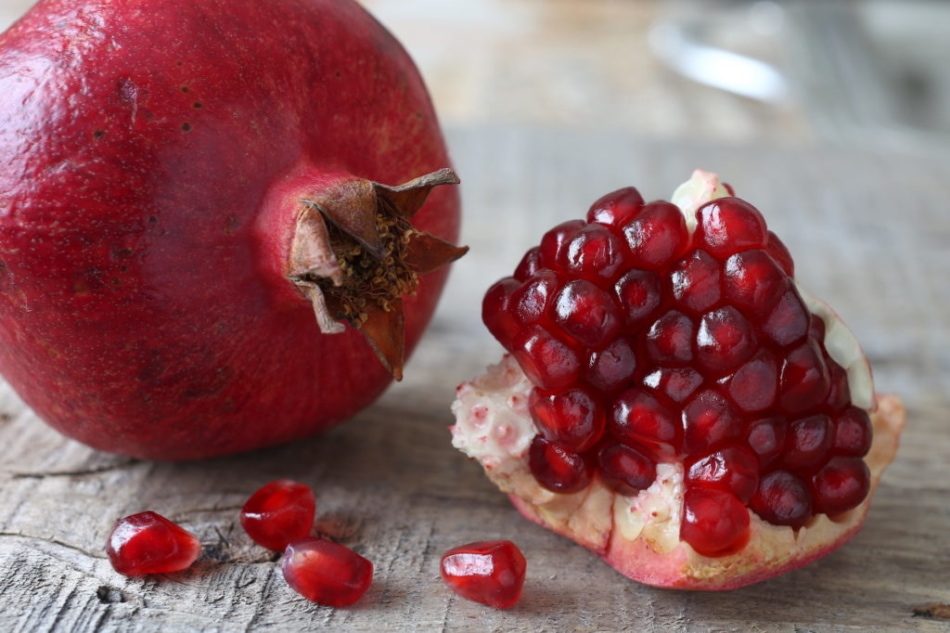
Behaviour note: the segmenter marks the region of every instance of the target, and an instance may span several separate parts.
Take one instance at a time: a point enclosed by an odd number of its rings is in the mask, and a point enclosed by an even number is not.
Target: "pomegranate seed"
[[[838,413],[849,407],[851,403],[851,397],[849,384],[846,370],[828,356],[825,356],[825,363],[829,371],[830,387],[828,395],[824,404],[831,413]]]
[[[550,393],[535,389],[530,392],[529,409],[533,419],[542,436],[549,441],[557,443],[576,452],[583,452],[594,446],[600,440],[605,428],[605,414],[599,401],[589,391],[582,388],[574,388],[558,392]]]
[[[682,435],[680,419],[673,410],[663,405],[656,397],[645,390],[634,388],[624,392],[615,400],[608,422],[608,428],[611,435],[619,441],[638,449],[650,456],[658,459],[678,453]]]
[[[533,247],[527,251],[516,268],[513,277],[518,281],[523,282],[536,273],[542,268],[540,250],[538,247]]]
[[[515,278],[509,277],[501,280],[490,287],[483,300],[482,307],[482,319],[486,326],[492,334],[506,349],[510,350],[515,337],[520,330],[521,325],[515,317],[509,310],[510,301],[514,292],[521,287],[521,283]]]
[[[542,270],[513,290],[509,301],[512,311],[519,322],[526,325],[537,324],[546,321],[553,298],[561,286],[561,281],[556,273],[550,270]]]
[[[538,435],[533,440],[529,448],[529,468],[534,476],[542,486],[555,492],[568,493],[580,491],[589,484],[591,477],[591,466],[583,456],[559,444],[549,441]]]
[[[799,343],[807,336],[810,320],[808,311],[798,292],[790,280],[786,280],[785,290],[760,328],[766,338],[781,347],[787,347]]]
[[[872,428],[870,418],[867,412],[856,407],[850,407],[835,417],[835,433],[832,451],[839,455],[858,457],[864,457],[870,449],[872,440]]]
[[[830,376],[816,339],[809,338],[807,342],[788,353],[780,373],[780,391],[779,404],[784,411],[791,414],[800,413],[817,406],[824,401],[830,391]]]
[[[870,490],[870,474],[867,466],[863,460],[857,457],[834,457],[812,477],[812,487],[814,511],[827,514],[832,516],[854,508],[864,500]]]
[[[612,394],[627,385],[632,378],[637,366],[636,355],[631,345],[626,339],[618,338],[609,345],[605,349],[591,353],[585,378],[588,383],[603,394]]]
[[[702,244],[713,255],[719,258],[724,258],[738,251],[765,247],[768,240],[766,224],[760,212],[751,205],[737,198],[722,198],[708,203],[697,210],[697,225],[694,238],[698,244]]]
[[[587,222],[595,222],[614,227],[622,227],[639,212],[645,201],[634,187],[626,187],[606,195],[594,202],[587,214]]]
[[[240,521],[243,528],[254,541],[265,548],[276,551],[283,551],[289,543],[308,536],[314,521],[316,506],[314,494],[310,488],[304,484],[289,480],[276,480],[265,485],[255,492],[245,503],[240,514]]]
[[[693,462],[687,467],[686,474],[687,485],[718,489],[734,494],[742,503],[747,503],[757,488],[759,477],[759,463],[756,455],[748,448],[740,444],[733,444],[721,448],[714,452]]]
[[[690,488],[685,491],[683,504],[684,514],[680,530],[680,538],[691,545],[697,553],[707,556],[719,556],[741,548],[749,538],[750,515],[744,504],[731,493],[713,489],[701,488]]]
[[[635,494],[649,487],[656,478],[656,465],[651,459],[630,446],[622,444],[607,444],[598,453],[597,462],[599,471],[605,482],[616,491],[626,495]]]
[[[785,419],[778,417],[772,417],[753,421],[749,426],[746,438],[748,445],[758,457],[761,466],[765,467],[773,464],[782,453],[787,430],[787,423]]]
[[[515,341],[513,353],[527,376],[531,379],[533,383],[546,390],[553,391],[569,387],[576,383],[581,371],[581,365],[578,356],[570,346],[538,326],[527,330]]]
[[[636,268],[654,270],[678,258],[686,248],[689,238],[683,215],[677,207],[667,202],[651,202],[643,207],[635,217],[622,228],[632,255],[631,265]]]
[[[700,392],[686,404],[683,410],[684,438],[683,443],[685,451],[690,454],[704,453],[720,442],[736,439],[743,434],[744,426],[741,416],[725,397],[714,389],[708,389]]]
[[[734,306],[726,306],[702,315],[696,337],[696,357],[698,362],[710,375],[722,375],[732,371],[754,354],[757,342],[752,326]]]
[[[794,263],[790,252],[786,246],[777,235],[769,230],[766,247],[766,251],[770,254],[790,278],[794,278]]]
[[[747,250],[732,255],[725,261],[723,282],[724,294],[727,300],[744,312],[759,317],[769,313],[780,299],[787,287],[787,277],[776,262],[764,250]]]
[[[834,431],[830,418],[824,414],[816,414],[793,421],[788,428],[788,433],[786,441],[787,446],[783,460],[785,467],[794,472],[809,473],[816,471],[826,460],[834,443]]]
[[[812,497],[808,486],[798,477],[786,471],[778,470],[765,475],[760,481],[759,486],[748,506],[763,519],[772,524],[797,528],[802,526],[812,515]]]
[[[510,608],[521,600],[526,574],[526,560],[520,549],[512,541],[502,540],[476,542],[453,548],[442,555],[440,567],[443,580],[456,593],[464,598],[498,608]]]
[[[649,322],[650,318],[654,316],[661,303],[661,288],[659,278],[655,273],[639,270],[633,270],[622,276],[616,284],[615,291],[625,316],[627,328],[633,332],[638,330]]]
[[[693,359],[693,342],[694,326],[690,317],[676,310],[667,313],[658,319],[646,334],[645,343],[646,349],[651,359],[656,363],[687,364]]]
[[[612,282],[618,275],[619,271],[625,267],[629,252],[622,240],[606,227],[597,223],[588,224],[574,234],[562,249],[563,267],[568,274],[575,275],[585,279]]]
[[[752,413],[766,410],[774,404],[778,388],[778,373],[777,364],[772,354],[766,351],[762,351],[735,371],[735,373],[721,381],[722,388],[731,400],[741,409],[746,412]]]
[[[559,267],[565,245],[572,237],[587,224],[582,220],[570,220],[560,224],[545,233],[540,243],[538,257],[542,268],[554,269]]]
[[[672,367],[674,368],[659,368],[644,377],[643,384],[656,392],[661,393],[674,402],[679,404],[685,401],[702,385],[704,378],[700,373],[691,368]]]
[[[125,517],[117,521],[109,535],[106,546],[106,552],[114,570],[126,576],[136,576],[152,574],[162,574],[182,571],[190,567],[201,553],[201,546],[198,538],[170,520],[152,511],[146,511]]]
[[[575,279],[565,284],[555,299],[553,319],[556,326],[585,347],[597,349],[609,342],[620,332],[623,321],[620,311],[610,294],[593,283],[584,279]]]
[[[684,259],[680,261],[673,267],[671,275],[673,297],[684,307],[696,313],[700,313],[711,308],[719,302],[721,296],[720,275],[720,263],[703,250],[695,250]]]
[[[286,582],[298,593],[310,601],[326,606],[335,607],[349,606],[361,598],[371,585],[373,577],[373,566],[370,561],[345,546],[321,538],[309,537],[288,544],[282,560],[281,570]]]

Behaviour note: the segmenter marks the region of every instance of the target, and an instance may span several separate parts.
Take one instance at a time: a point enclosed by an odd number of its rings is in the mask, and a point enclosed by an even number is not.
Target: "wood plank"
[[[949,215],[945,213],[950,168],[945,156],[825,148],[772,149],[716,144],[668,144],[610,132],[477,125],[450,130],[466,204],[465,240],[473,251],[457,265],[435,323],[407,369],[407,378],[349,423],[318,438],[242,456],[185,464],[138,462],[89,450],[49,430],[3,385],[0,389],[0,631],[242,631],[246,630],[423,631],[946,631],[950,622],[927,605],[950,604],[950,487],[945,456],[950,454],[950,350]],[[764,210],[798,257],[799,277],[815,295],[830,297],[863,342],[875,365],[878,388],[903,395],[911,418],[897,462],[887,472],[864,530],[845,548],[806,568],[736,592],[707,594],[657,590],[627,581],[589,552],[522,520],[475,466],[450,447],[448,430],[454,386],[496,359],[500,350],[478,322],[480,296],[491,282],[510,271],[522,253],[553,222],[582,214],[592,200],[612,188],[635,183],[650,198],[665,196],[698,165],[718,171]],[[357,549],[376,563],[377,577],[367,596],[351,609],[331,610],[306,603],[284,584],[272,556],[249,542],[236,520],[240,505],[257,486],[282,476],[312,484],[318,495],[318,529]],[[190,572],[162,578],[126,579],[111,570],[102,547],[115,518],[145,509],[157,510],[199,534],[205,553]],[[456,598],[439,582],[438,559],[449,546],[484,538],[512,538],[524,549],[530,565],[525,600],[511,611],[497,611]]]

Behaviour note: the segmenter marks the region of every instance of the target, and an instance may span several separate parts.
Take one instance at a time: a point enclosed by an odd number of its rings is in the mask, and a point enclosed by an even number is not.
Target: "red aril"
[[[669,202],[645,202],[629,188],[602,197],[582,220],[567,222],[545,236],[538,256],[493,287],[483,305],[484,321],[509,353],[486,374],[458,387],[452,443],[479,462],[525,516],[588,547],[629,577],[666,588],[727,589],[762,580],[802,565],[842,545],[860,528],[883,470],[894,457],[905,417],[899,399],[874,394],[870,367],[855,338],[831,309],[806,294],[793,279],[793,258],[754,206],[736,197],[712,175],[697,171]],[[515,297],[543,282],[547,302],[530,324],[520,319]],[[583,259],[565,257],[576,243],[584,243]],[[606,413],[602,433],[593,422],[592,411]]]
[[[243,528],[254,541],[265,548],[282,552],[290,542],[297,541],[308,536],[313,525],[316,509],[315,497],[312,490],[304,484],[289,480],[275,480],[258,489],[245,503],[240,513],[240,521]]]
[[[106,552],[113,567],[117,572],[127,576],[138,576],[152,574],[162,574],[182,571],[189,568],[201,553],[201,545],[197,537],[170,520],[152,511],[146,511],[125,517],[116,522],[107,540]]]
[[[440,568],[443,580],[459,595],[467,599],[503,609],[511,607],[518,603],[522,596],[526,573],[526,561],[524,555],[513,542],[505,540],[476,542],[452,548],[442,556]]]
[[[287,546],[281,564],[281,570],[284,578],[293,589],[307,599],[325,606],[336,607],[350,606],[361,598],[371,585],[373,577],[373,566],[371,562],[347,547],[322,538],[306,538],[292,542]]]
[[[372,402],[397,377],[432,315],[448,271],[440,266],[465,252],[451,245],[459,229],[459,200],[453,175],[440,129],[422,79],[399,43],[353,0],[137,0],[42,0],[0,37],[0,361],[0,372],[39,416],[64,433],[99,449],[152,459],[186,459],[226,454],[293,440],[337,424]]]

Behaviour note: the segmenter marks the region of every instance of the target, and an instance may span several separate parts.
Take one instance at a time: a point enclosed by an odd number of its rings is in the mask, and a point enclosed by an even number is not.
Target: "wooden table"
[[[312,440],[242,456],[185,464],[141,462],[95,452],[51,432],[4,387],[0,399],[0,631],[241,631],[245,630],[424,631],[945,631],[950,600],[950,486],[945,458],[950,452],[950,282],[950,216],[945,211],[950,169],[945,155],[823,148],[794,149],[657,142],[619,133],[478,125],[449,130],[468,211],[464,238],[473,251],[457,265],[436,321],[409,366],[406,380],[345,426]],[[875,367],[878,389],[903,395],[911,419],[897,460],[885,476],[864,530],[842,550],[801,570],[736,592],[710,594],[664,591],[628,582],[585,550],[522,520],[473,464],[449,446],[450,409],[454,386],[496,359],[500,350],[478,322],[479,299],[487,285],[513,267],[520,253],[552,222],[581,214],[601,192],[633,182],[649,197],[665,196],[695,165],[716,169],[769,214],[770,222],[798,255],[799,277],[817,296],[830,297],[863,342]],[[354,608],[334,610],[307,604],[286,586],[272,557],[251,544],[236,521],[240,505],[257,486],[282,476],[310,483],[319,495],[318,528],[361,551],[376,564],[376,582]],[[163,513],[200,535],[205,554],[190,572],[169,577],[128,580],[111,570],[102,547],[114,519],[146,508]],[[511,611],[497,611],[454,597],[438,580],[438,557],[452,545],[485,538],[513,538],[530,560],[525,600]]]

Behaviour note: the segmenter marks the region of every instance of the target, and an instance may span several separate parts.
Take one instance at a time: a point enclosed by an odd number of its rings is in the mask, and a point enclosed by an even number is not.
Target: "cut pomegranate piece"
[[[254,541],[265,548],[276,551],[283,551],[290,542],[302,539],[308,536],[313,525],[316,508],[315,498],[311,489],[304,484],[289,480],[276,480],[265,485],[255,492],[245,503],[240,514],[240,521],[243,528]]]
[[[492,540],[471,543],[450,549],[441,558],[441,576],[453,591],[464,598],[498,608],[510,608],[519,602],[522,596],[526,573],[526,560],[522,552],[513,542],[506,540]]]
[[[484,464],[486,471],[526,517],[583,543],[629,577],[662,586],[720,589],[744,585],[795,568],[841,545],[862,525],[872,491],[895,453],[904,415],[898,399],[874,396],[870,367],[853,335],[829,307],[805,294],[792,277],[794,262],[779,238],[769,231],[761,213],[710,175],[700,171],[674,195],[674,202],[647,203],[630,187],[605,196],[592,205],[586,219],[564,223],[547,233],[514,275],[493,286],[483,302],[485,322],[510,353],[487,374],[458,388],[452,443]],[[505,299],[533,293],[540,308],[528,311]],[[517,321],[529,311],[536,318]]]
[[[136,576],[152,574],[162,574],[182,571],[190,567],[201,553],[201,545],[197,537],[170,520],[152,511],[147,511],[125,517],[117,521],[108,538],[106,546],[106,552],[113,567],[118,572],[127,576]]]
[[[371,562],[347,547],[322,538],[309,537],[288,544],[281,563],[281,571],[287,583],[298,593],[312,602],[331,607],[347,607],[360,599],[372,584],[374,568]]]

